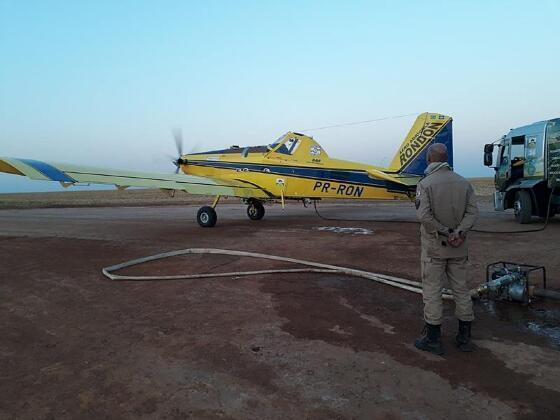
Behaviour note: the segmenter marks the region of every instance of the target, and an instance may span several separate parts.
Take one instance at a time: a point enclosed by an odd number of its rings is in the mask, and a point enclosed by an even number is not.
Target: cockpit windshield
[[[298,147],[301,142],[296,136],[286,139],[287,134],[284,134],[273,143],[268,146],[269,150],[272,150],[276,148],[276,153],[288,154],[290,155],[294,153]],[[279,147],[277,146],[281,143],[284,143]]]
[[[281,136],[271,144],[269,145],[269,149],[273,149],[279,145],[285,137],[287,133]]]

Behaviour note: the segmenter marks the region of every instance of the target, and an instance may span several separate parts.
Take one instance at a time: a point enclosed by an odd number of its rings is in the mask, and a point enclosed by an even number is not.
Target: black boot
[[[421,350],[429,352],[438,355],[443,355],[444,353],[443,346],[441,340],[441,325],[434,325],[427,323],[426,324],[423,331],[424,336],[416,340],[415,341],[415,347]]]
[[[471,321],[463,321],[459,320],[458,332],[456,336],[456,345],[458,349],[464,352],[471,352],[474,350],[473,346],[471,342]]]

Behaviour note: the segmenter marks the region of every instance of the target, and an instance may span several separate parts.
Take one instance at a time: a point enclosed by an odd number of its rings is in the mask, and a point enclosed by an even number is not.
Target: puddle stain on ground
[[[346,227],[326,226],[321,227],[317,227],[313,228],[314,230],[330,232],[335,233],[349,234],[356,235],[371,235],[375,232],[369,229],[353,227]]]
[[[502,302],[498,301],[484,300],[482,305],[491,315],[500,320],[510,322],[518,328],[536,335],[542,336],[547,338],[551,344],[560,349],[560,310],[556,307],[552,308],[550,303],[546,304],[540,301],[528,306],[509,302]]]
[[[402,293],[392,290],[376,293],[367,282],[347,280],[334,287],[334,281],[328,286],[322,281],[302,283],[290,279],[285,282],[270,282],[263,285],[263,291],[270,293],[278,316],[286,320],[281,327],[283,331],[299,339],[322,341],[335,346],[352,348],[356,353],[390,354],[396,362],[431,372],[457,387],[464,387],[473,394],[482,394],[508,403],[515,411],[518,418],[549,418],[560,410],[556,377],[541,361],[551,359],[555,351],[550,349],[535,356],[527,366],[521,366],[519,360],[514,358],[519,349],[529,350],[536,346],[517,346],[507,343],[506,347],[490,347],[488,339],[481,341],[478,349],[467,357],[448,343],[446,358],[431,359],[420,353],[411,345],[416,335],[412,330],[417,323],[418,313],[421,309],[421,303],[417,302],[403,305]],[[491,331],[486,328],[477,331],[478,337],[491,335]],[[389,319],[396,327],[391,330],[386,323]],[[454,317],[449,313],[446,319],[446,326]],[[504,378],[512,383],[504,389]],[[445,338],[448,342],[452,339],[450,330]],[[533,369],[536,363],[541,363],[540,369]],[[523,397],[511,399],[511,395],[523,395]]]

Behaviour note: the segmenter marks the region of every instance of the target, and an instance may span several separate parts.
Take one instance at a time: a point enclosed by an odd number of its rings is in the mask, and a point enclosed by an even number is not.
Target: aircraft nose
[[[181,168],[181,166],[186,165],[188,164],[187,159],[185,159],[179,156],[176,160],[173,161],[173,163],[176,167],[175,174],[177,174],[180,172]]]

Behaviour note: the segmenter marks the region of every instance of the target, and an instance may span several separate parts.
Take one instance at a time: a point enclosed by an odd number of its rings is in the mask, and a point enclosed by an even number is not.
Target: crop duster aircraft
[[[187,154],[182,153],[182,139],[176,135],[179,157],[173,161],[177,168],[176,174],[163,174],[104,169],[66,164],[49,163],[37,160],[0,157],[0,172],[26,176],[35,180],[59,181],[63,186],[86,183],[111,184],[120,189],[131,187],[145,187],[173,191],[180,190],[190,194],[211,195],[216,197],[213,204],[199,208],[197,220],[201,227],[210,227],[216,225],[217,217],[215,209],[221,196],[239,196],[247,206],[248,217],[252,220],[261,220],[265,212],[263,202],[280,200],[283,207],[286,200],[299,200],[306,205],[314,200],[329,199],[374,200],[399,199],[409,200],[413,198],[416,185],[421,178],[427,165],[426,158],[427,147],[433,143],[443,143],[448,147],[450,162],[452,166],[452,118],[438,113],[423,113],[418,116],[387,169],[365,164],[331,158],[327,153],[311,136],[289,131],[270,145],[245,147],[233,146],[227,149]]]

